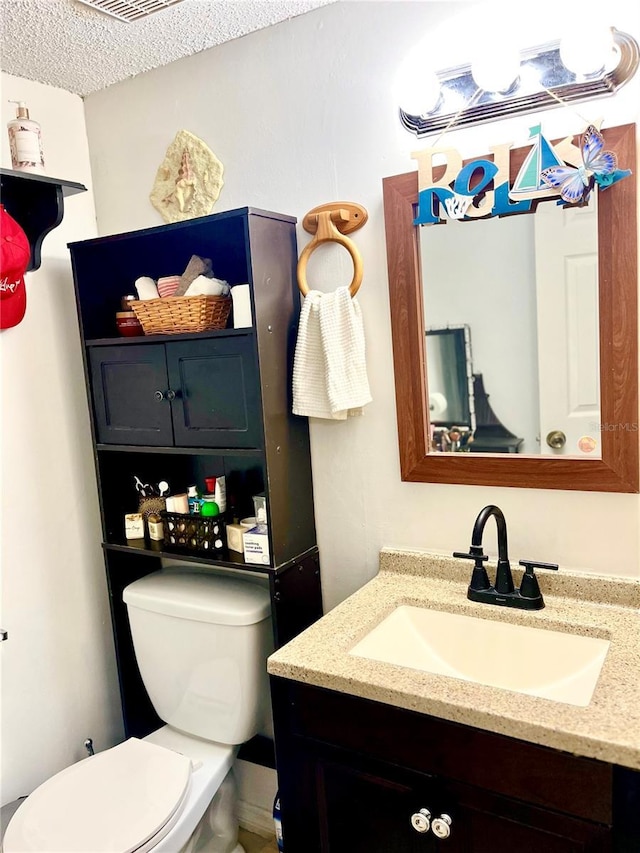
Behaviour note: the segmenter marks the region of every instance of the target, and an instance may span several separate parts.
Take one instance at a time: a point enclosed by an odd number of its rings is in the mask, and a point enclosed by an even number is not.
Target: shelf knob
[[[411,816],[411,824],[415,831],[419,833],[426,833],[429,831],[431,814],[428,809],[422,808],[419,812],[415,813]]]
[[[450,837],[452,820],[450,816],[446,814],[443,814],[439,817],[434,819],[431,825],[432,833],[442,840]]]

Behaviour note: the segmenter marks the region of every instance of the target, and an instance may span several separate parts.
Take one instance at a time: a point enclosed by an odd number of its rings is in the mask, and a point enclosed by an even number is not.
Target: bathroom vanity
[[[548,606],[538,613],[514,613],[465,600],[469,570],[452,559],[383,551],[380,575],[269,659],[285,844],[292,853],[390,853],[452,851],[459,853],[632,853],[640,848],[640,687],[638,683],[638,651],[640,644],[637,585],[566,577],[540,578]],[[395,609],[404,605],[610,640],[610,647],[589,705],[573,705],[353,655],[352,649]],[[615,596],[605,607],[594,600],[608,584]],[[465,635],[455,641],[464,647]]]

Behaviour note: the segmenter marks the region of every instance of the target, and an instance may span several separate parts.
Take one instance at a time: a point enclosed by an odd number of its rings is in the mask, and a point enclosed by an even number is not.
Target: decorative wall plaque
[[[180,130],[168,148],[164,159],[158,170],[150,196],[150,200],[166,222],[170,223],[207,215],[211,212],[223,185],[223,164],[203,141],[189,131]]]

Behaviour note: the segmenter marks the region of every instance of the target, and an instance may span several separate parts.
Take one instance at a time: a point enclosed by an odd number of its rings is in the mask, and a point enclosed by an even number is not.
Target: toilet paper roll
[[[429,393],[429,406],[431,419],[436,418],[444,413],[448,405],[446,397],[440,392]]]
[[[186,493],[181,493],[173,496],[173,512],[183,514],[189,514],[188,497]]]
[[[234,285],[231,289],[231,293],[233,304],[233,310],[234,328],[244,328],[253,326],[253,322],[250,299],[249,284]]]

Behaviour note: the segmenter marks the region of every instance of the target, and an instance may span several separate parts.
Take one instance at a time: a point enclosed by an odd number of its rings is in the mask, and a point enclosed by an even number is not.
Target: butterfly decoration
[[[587,201],[596,183],[602,190],[632,173],[628,170],[622,171],[617,169],[617,158],[614,152],[604,150],[604,139],[601,133],[592,125],[587,128],[582,137],[581,144],[582,165],[576,167],[567,165],[563,166],[553,166],[543,170],[540,174],[543,181],[550,187],[559,189],[562,201],[573,204]]]

